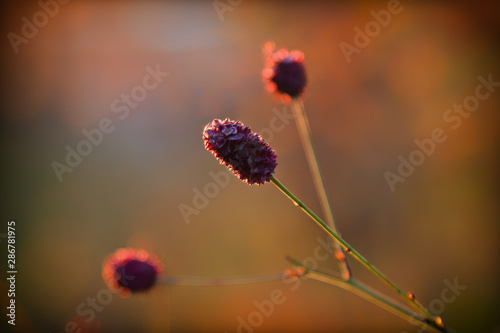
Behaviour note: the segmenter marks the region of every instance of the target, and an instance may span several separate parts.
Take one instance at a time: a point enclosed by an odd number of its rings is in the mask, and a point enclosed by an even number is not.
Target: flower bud
[[[295,50],[290,51],[284,48],[279,49],[275,51],[275,46],[273,42],[267,42],[263,44],[264,67],[262,74],[262,78],[266,85],[266,89],[276,98],[285,104],[288,104],[292,98],[300,97],[304,93],[307,81],[304,63],[304,55],[301,51]]]
[[[145,292],[151,289],[155,284],[159,274],[163,270],[163,265],[156,256],[150,254],[144,250],[139,250],[131,248],[122,248],[109,255],[103,264],[102,274],[103,278],[110,289],[120,292],[123,296],[127,296],[132,293],[141,292]]]

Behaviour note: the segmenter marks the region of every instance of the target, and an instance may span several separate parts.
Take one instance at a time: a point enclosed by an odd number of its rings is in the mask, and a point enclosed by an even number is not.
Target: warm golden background
[[[211,179],[208,172],[225,170],[202,146],[202,127],[215,117],[238,119],[257,130],[270,126],[274,108],[283,109],[266,94],[261,79],[261,44],[271,38],[280,46],[301,49],[306,55],[309,83],[305,100],[321,165],[339,225],[346,239],[404,289],[413,290],[425,306],[441,296],[445,279],[467,285],[467,289],[443,310],[443,321],[460,332],[500,332],[498,170],[500,91],[496,91],[454,131],[443,119],[443,112],[474,92],[480,75],[500,81],[499,50],[500,7],[498,1],[458,2],[402,1],[403,10],[348,64],[338,44],[353,43],[354,29],[374,20],[369,11],[387,9],[387,2],[266,2],[244,1],[219,17],[211,1],[72,1],[60,6],[58,13],[15,53],[7,33],[21,34],[23,15],[30,20],[41,9],[37,3],[4,2],[2,6],[2,46],[0,133],[2,208],[0,233],[6,233],[8,219],[17,221],[17,332],[64,332],[67,321],[76,320],[83,332],[236,332],[238,316],[245,318],[256,309],[252,302],[266,300],[273,289],[281,289],[287,298],[254,332],[417,332],[417,328],[345,291],[313,281],[303,281],[296,292],[282,282],[233,287],[205,288],[160,287],[147,295],[123,299],[115,295],[88,325],[76,311],[79,305],[106,288],[100,274],[102,260],[115,249],[127,246],[144,247],[162,257],[168,274],[200,276],[260,274],[287,268],[286,253],[301,259],[312,256],[322,231],[270,184],[253,188],[232,177],[228,186],[186,224],[178,208],[181,203],[192,205],[193,189],[202,189]],[[289,123],[284,130],[273,134],[272,145],[279,155],[277,177],[315,210],[319,208],[294,123]],[[426,138],[439,126],[449,136],[393,194],[382,174],[397,170],[399,155],[406,156],[417,147],[412,141]],[[110,118],[116,128],[60,183],[50,165],[55,161],[64,162],[66,145],[74,147],[84,138],[81,131],[96,128],[102,118]],[[142,83],[147,65],[171,73],[123,121],[110,109],[113,101]],[[2,242],[1,299],[5,300],[6,240]],[[356,264],[352,264],[358,277],[392,294]],[[321,263],[325,269],[337,269],[332,259]]]

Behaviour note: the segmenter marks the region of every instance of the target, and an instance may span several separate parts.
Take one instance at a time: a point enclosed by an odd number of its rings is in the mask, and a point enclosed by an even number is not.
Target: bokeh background
[[[119,247],[143,247],[163,259],[167,274],[194,276],[229,276],[277,272],[287,267],[286,254],[302,259],[310,257],[324,233],[272,186],[251,187],[232,177],[229,184],[186,222],[178,207],[182,204],[193,206],[194,193],[212,181],[210,173],[225,170],[202,146],[201,131],[214,117],[238,119],[256,130],[268,128],[277,111],[290,113],[266,94],[261,78],[261,43],[272,38],[279,46],[299,49],[305,52],[309,81],[304,99],[326,184],[343,237],[404,289],[413,290],[425,306],[440,298],[446,280],[468,286],[441,314],[445,323],[461,332],[500,332],[498,164],[500,90],[495,90],[456,130],[442,119],[446,110],[475,92],[480,75],[500,82],[499,49],[500,6],[497,1],[457,2],[401,1],[402,10],[348,63],[339,46],[342,42],[353,44],[355,29],[375,20],[370,12],[387,9],[387,2],[310,2],[220,1],[227,6],[221,17],[211,1],[72,1],[60,5],[56,14],[15,52],[7,34],[21,35],[25,16],[31,23],[41,8],[37,2],[2,2],[1,131],[1,234],[5,237],[8,219],[17,221],[16,327],[8,326],[4,314],[1,327],[18,332],[64,332],[69,321],[76,321],[81,332],[237,332],[239,317],[246,319],[256,308],[253,302],[266,300],[274,289],[282,290],[286,298],[254,332],[417,332],[417,328],[348,292],[305,279],[295,291],[281,281],[242,286],[194,288],[160,286],[146,295],[123,298],[115,294],[87,324],[76,308],[104,293],[105,285],[100,275],[102,259]],[[266,135],[279,156],[276,176],[316,211],[320,210],[294,123],[288,120],[282,130]],[[392,193],[384,177],[385,171],[397,172],[399,154],[406,157],[417,148],[413,140],[429,138],[435,128],[443,128],[448,138]],[[65,163],[67,145],[74,149],[83,138],[82,131],[96,129],[103,118],[109,118],[115,127],[60,183],[51,165],[54,161]],[[170,73],[122,121],[112,109],[112,103],[141,83],[149,66]],[[6,308],[6,238],[2,238],[0,267],[2,311]],[[351,260],[356,276],[393,296],[391,292]],[[337,270],[333,259],[319,263],[326,270]]]

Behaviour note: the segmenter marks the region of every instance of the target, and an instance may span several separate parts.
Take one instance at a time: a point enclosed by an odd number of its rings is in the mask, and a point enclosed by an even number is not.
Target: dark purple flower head
[[[263,44],[264,68],[262,72],[262,77],[268,91],[272,93],[277,99],[286,104],[290,102],[292,98],[300,97],[304,93],[307,81],[304,63],[304,55],[301,51],[295,50],[289,51],[283,47],[275,52],[275,46],[273,42],[267,42]]]
[[[110,289],[119,291],[123,296],[127,296],[131,293],[140,292],[145,292],[152,288],[156,282],[159,274],[162,270],[163,266],[161,262],[154,256],[143,250],[138,250],[131,248],[119,249],[109,256],[105,261],[103,265],[103,277]]]
[[[270,146],[266,143],[260,135],[252,132],[250,128],[237,121],[214,119],[211,123],[207,124],[204,130],[203,136],[205,147],[210,152],[218,159],[220,163],[226,165],[237,176],[243,181],[249,184],[263,184],[269,181],[277,165],[277,156]]]

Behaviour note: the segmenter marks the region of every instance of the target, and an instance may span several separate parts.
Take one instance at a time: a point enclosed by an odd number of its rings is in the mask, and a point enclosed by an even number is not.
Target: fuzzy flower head
[[[266,85],[266,89],[278,100],[287,105],[292,99],[302,96],[305,91],[307,81],[306,76],[306,72],[304,64],[304,55],[301,51],[295,50],[290,51],[284,48],[276,50],[274,42],[268,41],[262,45],[264,61],[264,68],[262,72],[262,79]]]
[[[163,265],[157,257],[148,253],[147,251],[130,248],[122,248],[109,255],[103,264],[102,272],[103,278],[110,289],[117,291],[123,296],[126,297],[132,293],[145,292],[151,289],[156,282],[159,274],[163,270]]]
[[[272,149],[259,134],[252,132],[250,128],[238,121],[214,119],[211,123],[207,124],[204,130],[203,136],[205,147],[210,152],[218,159],[220,163],[225,165],[238,177],[243,181],[249,184],[263,184],[269,181],[277,165],[277,156]]]

